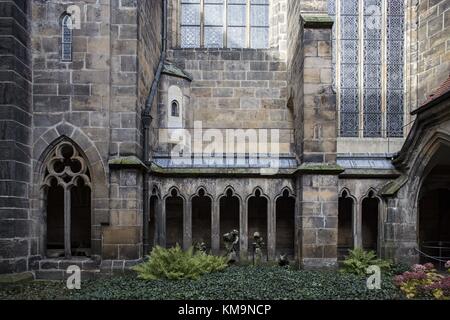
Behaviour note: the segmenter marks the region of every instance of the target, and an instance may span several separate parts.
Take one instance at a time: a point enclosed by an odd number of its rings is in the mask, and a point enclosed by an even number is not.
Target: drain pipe
[[[147,165],[147,169],[150,163],[149,158],[149,145],[150,141],[149,140],[150,128],[152,120],[151,113],[153,104],[157,94],[163,68],[166,57],[167,47],[167,27],[168,5],[167,0],[162,0],[162,10],[163,10],[161,26],[161,38],[162,42],[161,47],[160,59],[156,73],[147,99],[146,100],[144,110],[142,114],[143,134],[143,163]],[[147,227],[150,207],[150,197],[148,183],[149,185],[149,170],[147,170],[144,175],[143,184],[144,199],[143,208],[143,218],[144,222],[143,227],[143,243],[144,255],[148,254],[148,249],[149,236]],[[157,226],[156,230],[160,230]],[[159,234],[158,239],[159,241]]]

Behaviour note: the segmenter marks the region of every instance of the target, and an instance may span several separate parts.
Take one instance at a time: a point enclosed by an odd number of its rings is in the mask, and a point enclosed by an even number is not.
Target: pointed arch
[[[212,232],[213,224],[212,226],[213,216],[212,218],[214,204],[212,195],[208,193],[206,188],[200,185],[197,189],[195,194],[191,196],[190,201],[191,206],[192,232],[192,242],[194,246],[201,244],[204,244],[208,250],[212,249]]]
[[[109,225],[110,221],[110,215],[105,212],[104,202],[109,198],[109,191],[106,168],[102,157],[97,147],[83,131],[64,121],[50,128],[40,136],[36,137],[32,146],[34,163],[33,168],[33,183],[31,197],[38,205],[33,210],[33,214],[36,218],[35,223],[36,236],[39,238],[38,247],[39,254],[43,257],[47,256],[47,226],[46,222],[47,212],[46,207],[48,199],[47,194],[43,189],[46,167],[47,162],[58,145],[64,142],[67,142],[75,146],[80,156],[84,158],[87,167],[90,173],[91,193],[91,256],[96,257],[102,256],[101,225]]]
[[[339,193],[338,208],[338,259],[343,259],[348,254],[348,250],[354,249],[356,242],[357,236],[356,234],[358,229],[357,222],[358,221],[357,216],[357,202],[358,204],[357,198],[353,196],[348,188],[344,187]]]
[[[184,243],[184,233],[186,221],[186,217],[185,213],[186,207],[186,199],[181,193],[178,187],[174,186],[169,189],[169,192],[165,195],[164,199],[165,209],[165,241],[166,247],[175,247],[177,244],[183,247]]]
[[[241,234],[241,227],[242,201],[241,197],[237,194],[232,186],[228,186],[224,189],[224,193],[218,197],[219,213],[219,232],[220,238],[226,233],[236,230]],[[221,241],[219,246],[221,251],[224,252],[225,248],[223,240]]]
[[[263,239],[266,244],[269,243],[269,228],[270,224],[269,220],[270,204],[270,198],[264,193],[262,188],[258,186],[253,190],[252,194],[248,196],[246,200],[247,206],[247,222],[248,230],[247,234],[248,240],[248,252],[252,254],[254,250],[253,246],[253,242],[254,236],[258,233]],[[263,252],[267,252],[264,247]]]
[[[44,240],[45,246],[45,255],[49,257],[58,257],[63,256],[69,258],[75,255],[91,256],[92,222],[92,192],[91,175],[86,158],[82,154],[80,149],[74,142],[64,139],[51,150],[44,163],[45,168],[41,185],[46,200],[44,206],[46,223]]]
[[[274,222],[275,238],[275,255],[286,255],[291,259],[295,259],[295,240],[296,234],[295,209],[296,199],[295,195],[289,187],[284,187],[275,200]]]
[[[382,201],[378,194],[377,190],[374,188],[370,188],[367,192],[361,199],[361,224],[362,248],[365,250],[370,250],[380,254],[380,250],[382,223],[382,209]]]

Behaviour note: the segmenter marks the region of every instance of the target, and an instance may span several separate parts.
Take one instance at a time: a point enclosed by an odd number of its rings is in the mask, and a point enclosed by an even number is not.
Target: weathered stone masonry
[[[154,245],[181,245],[186,248],[202,240],[215,255],[223,252],[222,235],[234,228],[240,232],[240,259],[252,259],[253,232],[261,231],[266,243],[265,258],[273,260],[286,253],[304,268],[336,267],[338,259],[350,247],[371,246],[380,256],[416,262],[421,233],[433,234],[431,226],[421,227],[421,198],[427,192],[446,183],[448,175],[448,102],[435,103],[436,108],[410,115],[417,120],[401,154],[338,154],[338,112],[332,84],[332,20],[328,14],[328,1],[271,0],[270,5],[269,49],[180,48],[179,0],[167,0],[167,20],[163,20],[165,1],[111,0],[85,0],[76,2],[81,11],[81,29],[73,30],[73,61],[61,62],[61,20],[72,1],[62,0],[45,1],[7,0],[0,4],[0,274],[33,271],[38,278],[61,279],[68,264],[81,265],[86,277],[128,267],[142,259]],[[261,174],[260,163],[225,167],[206,165],[176,166],[171,161],[170,152],[173,142],[164,137],[171,126],[192,130],[199,121],[205,129],[279,129],[280,135],[281,169],[274,175]],[[446,0],[406,2],[405,66],[407,110],[415,111],[448,76],[450,9]],[[60,248],[48,250],[49,225],[57,225],[54,237],[61,235],[62,222],[53,216],[65,201],[48,202],[59,194],[56,186],[45,186],[49,162],[63,145],[70,145],[87,167],[90,197],[83,199],[83,193],[70,194],[83,206],[72,205],[69,211],[88,210],[90,222],[89,248],[76,248],[69,254]],[[175,122],[169,115],[173,96],[181,100],[181,121]],[[166,54],[159,83],[155,79],[163,48]],[[153,101],[147,100],[153,83],[158,91]],[[148,137],[144,137],[144,123],[150,125]],[[167,27],[167,47],[163,39],[165,23]],[[72,231],[80,238],[83,232],[74,227]],[[80,251],[88,256],[76,257]],[[145,107],[150,113],[142,116]]]

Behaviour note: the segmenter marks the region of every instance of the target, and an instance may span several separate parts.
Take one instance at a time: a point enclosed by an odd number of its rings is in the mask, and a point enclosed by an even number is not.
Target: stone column
[[[211,246],[212,252],[215,256],[216,255],[220,254],[220,243],[221,239],[220,228],[220,199],[216,201],[213,201],[212,208],[212,215],[211,224],[212,222],[211,229],[212,232],[211,237]]]
[[[269,198],[268,203],[268,213],[267,217],[268,219],[267,224],[268,228],[267,237],[267,252],[269,261],[274,261],[276,258],[276,206],[273,200]]]
[[[240,204],[240,256],[241,260],[248,260],[248,218],[247,203],[245,199],[243,199]]]
[[[166,220],[167,222],[166,215],[166,200],[164,197],[161,202],[160,220],[159,224],[160,228],[159,236],[159,240],[161,247],[166,248],[167,245],[166,240]]]
[[[192,245],[192,203],[191,199],[186,199],[185,204],[183,212],[184,217],[183,220],[183,230],[184,228],[183,237],[183,249],[185,250],[189,249]]]

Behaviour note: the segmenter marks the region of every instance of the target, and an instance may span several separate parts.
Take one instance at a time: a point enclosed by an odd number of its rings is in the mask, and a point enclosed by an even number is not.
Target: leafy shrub
[[[428,263],[424,265],[417,264],[412,267],[411,270],[395,277],[394,282],[406,296],[408,299],[421,298],[429,298],[450,300],[450,277],[445,277],[437,273],[437,272],[433,264]]]
[[[389,271],[390,274],[394,276],[396,275],[400,275],[408,271],[410,271],[410,265],[405,263],[399,262],[401,263],[396,263],[392,265],[390,270]]]
[[[371,251],[365,251],[361,248],[357,248],[353,250],[350,250],[343,263],[343,267],[342,271],[346,273],[350,273],[358,275],[366,275],[366,271],[369,266],[378,266],[381,270],[385,271],[389,271],[393,265],[388,261],[383,260],[377,258],[375,252]]]
[[[178,244],[175,248],[166,249],[159,246],[155,247],[148,258],[148,261],[133,268],[133,270],[137,271],[140,278],[146,280],[166,279],[173,280],[189,279],[193,280],[197,280],[203,275],[214,272],[221,271],[227,268],[226,258],[209,255],[200,251],[194,252],[193,247],[184,252]]]
[[[450,260],[446,262],[448,263],[445,264],[445,268],[448,268],[448,272],[450,273]]]

